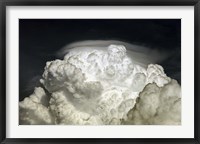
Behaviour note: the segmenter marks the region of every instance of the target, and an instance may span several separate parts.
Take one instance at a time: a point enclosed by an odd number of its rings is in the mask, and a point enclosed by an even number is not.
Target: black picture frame
[[[39,143],[38,144],[66,143],[74,144],[83,143],[87,144],[92,143],[101,144],[99,143],[106,144],[116,143],[127,144],[147,144],[145,143],[152,144],[160,143],[167,144],[200,144],[200,107],[199,102],[200,104],[199,93],[199,75],[200,69],[199,65],[200,57],[199,49],[200,43],[200,0],[104,0],[44,0],[0,0],[0,71],[0,131],[0,142],[7,144]],[[194,138],[124,138],[118,138],[120,139],[112,138],[107,139],[105,138],[50,138],[52,139],[44,138],[29,138],[31,139],[23,138],[6,138],[6,6],[65,6],[70,6],[194,6],[195,10],[195,58],[194,56],[195,64],[195,89],[194,120],[195,127],[194,132]]]

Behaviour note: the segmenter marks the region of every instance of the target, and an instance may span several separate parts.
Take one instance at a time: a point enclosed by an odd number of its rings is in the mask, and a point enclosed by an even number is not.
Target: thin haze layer
[[[127,56],[133,58],[135,63],[141,66],[147,67],[148,64],[155,63],[159,63],[167,58],[170,54],[167,52],[163,50],[159,50],[155,49],[153,50],[145,47],[121,41],[113,40],[88,40],[84,41],[78,41],[65,46],[61,50],[57,52],[57,57],[63,58],[66,54],[72,50],[77,49],[79,50],[84,49],[89,49],[87,48],[93,49],[97,49],[103,50],[101,49],[107,50],[107,48],[108,46],[113,44],[118,45],[122,45],[126,47],[126,52]]]

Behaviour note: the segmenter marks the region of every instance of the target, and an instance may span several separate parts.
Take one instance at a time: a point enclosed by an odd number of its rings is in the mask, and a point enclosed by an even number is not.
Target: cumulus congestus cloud
[[[129,117],[122,123],[125,124],[144,124],[165,125],[170,124],[168,125],[175,124],[181,124],[181,100],[180,85],[175,80],[171,80],[170,82],[162,87],[158,87],[156,83],[148,84],[146,85],[144,89],[139,95],[139,96],[136,101],[137,101],[133,109],[130,110],[127,115]]]
[[[120,124],[180,124],[181,104],[180,85],[165,74],[163,68],[156,64],[150,64],[146,67],[138,64],[133,58],[128,56],[125,46],[121,45],[109,45],[108,47],[100,48],[89,48],[91,47],[75,48],[71,49],[65,56],[63,60],[56,60],[48,62],[46,64],[44,72],[40,81],[43,87],[36,88],[33,94],[19,103],[20,113],[20,124],[65,124],[74,125],[78,124],[83,125],[97,125]]]

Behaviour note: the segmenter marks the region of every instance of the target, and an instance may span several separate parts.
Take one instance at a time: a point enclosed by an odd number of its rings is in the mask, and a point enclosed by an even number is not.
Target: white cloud
[[[47,106],[48,104],[48,98],[43,89],[39,87],[37,88],[35,88],[34,93],[28,97],[26,97],[23,101],[19,103],[19,119],[21,124],[53,124],[53,117],[52,117],[50,112]]]
[[[128,119],[124,121],[124,124],[148,124],[161,125],[166,124],[164,125],[170,124],[168,125],[176,124],[174,125],[181,124],[181,89],[179,84],[174,80],[172,80],[172,81],[162,87],[158,87],[156,83],[149,84],[145,86],[144,90],[140,93],[136,103],[135,107],[128,112]]]
[[[135,101],[139,94],[141,95],[147,91],[148,83],[152,83],[151,85],[156,85],[157,89],[163,89],[163,94],[169,94],[171,89],[175,89],[176,85],[172,84],[171,79],[166,76],[162,67],[158,65],[151,64],[146,68],[135,63],[134,58],[127,56],[126,49],[123,45],[110,45],[106,48],[92,47],[80,47],[72,49],[65,55],[64,60],[55,60],[47,63],[43,75],[43,77],[40,81],[48,92],[46,95],[42,88],[36,88],[35,93],[31,96],[20,103],[20,124],[89,124],[93,125],[110,124],[121,124],[122,118],[126,122],[128,112],[131,113],[130,109],[134,109]],[[156,101],[160,95],[156,94],[152,98],[152,102]],[[39,99],[36,103],[32,99],[38,99],[38,97],[44,97],[42,103]],[[178,109],[180,105],[176,105],[176,108],[174,105],[174,110]],[[167,108],[167,105],[163,101],[162,105]],[[138,105],[143,108],[143,106],[139,101]],[[150,105],[147,101],[144,107]],[[170,88],[166,89],[167,85],[171,85]],[[129,118],[127,123],[133,120]],[[177,90],[175,97],[179,94]],[[152,86],[152,90],[156,89]],[[168,121],[170,120],[175,121],[169,118]],[[44,101],[46,105],[43,104]]]

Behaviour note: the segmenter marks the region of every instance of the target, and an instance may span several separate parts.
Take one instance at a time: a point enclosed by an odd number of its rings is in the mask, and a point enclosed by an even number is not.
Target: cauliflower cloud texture
[[[156,64],[150,64],[147,68],[136,64],[133,59],[127,56],[126,49],[123,45],[110,45],[105,48],[76,48],[72,49],[65,55],[64,60],[56,60],[47,62],[42,77],[43,77],[40,81],[43,86],[36,88],[33,94],[19,103],[19,116],[20,124],[49,124],[90,125],[103,125],[134,124],[180,124],[181,120],[181,102],[180,85],[174,80],[166,76],[162,67]]]

